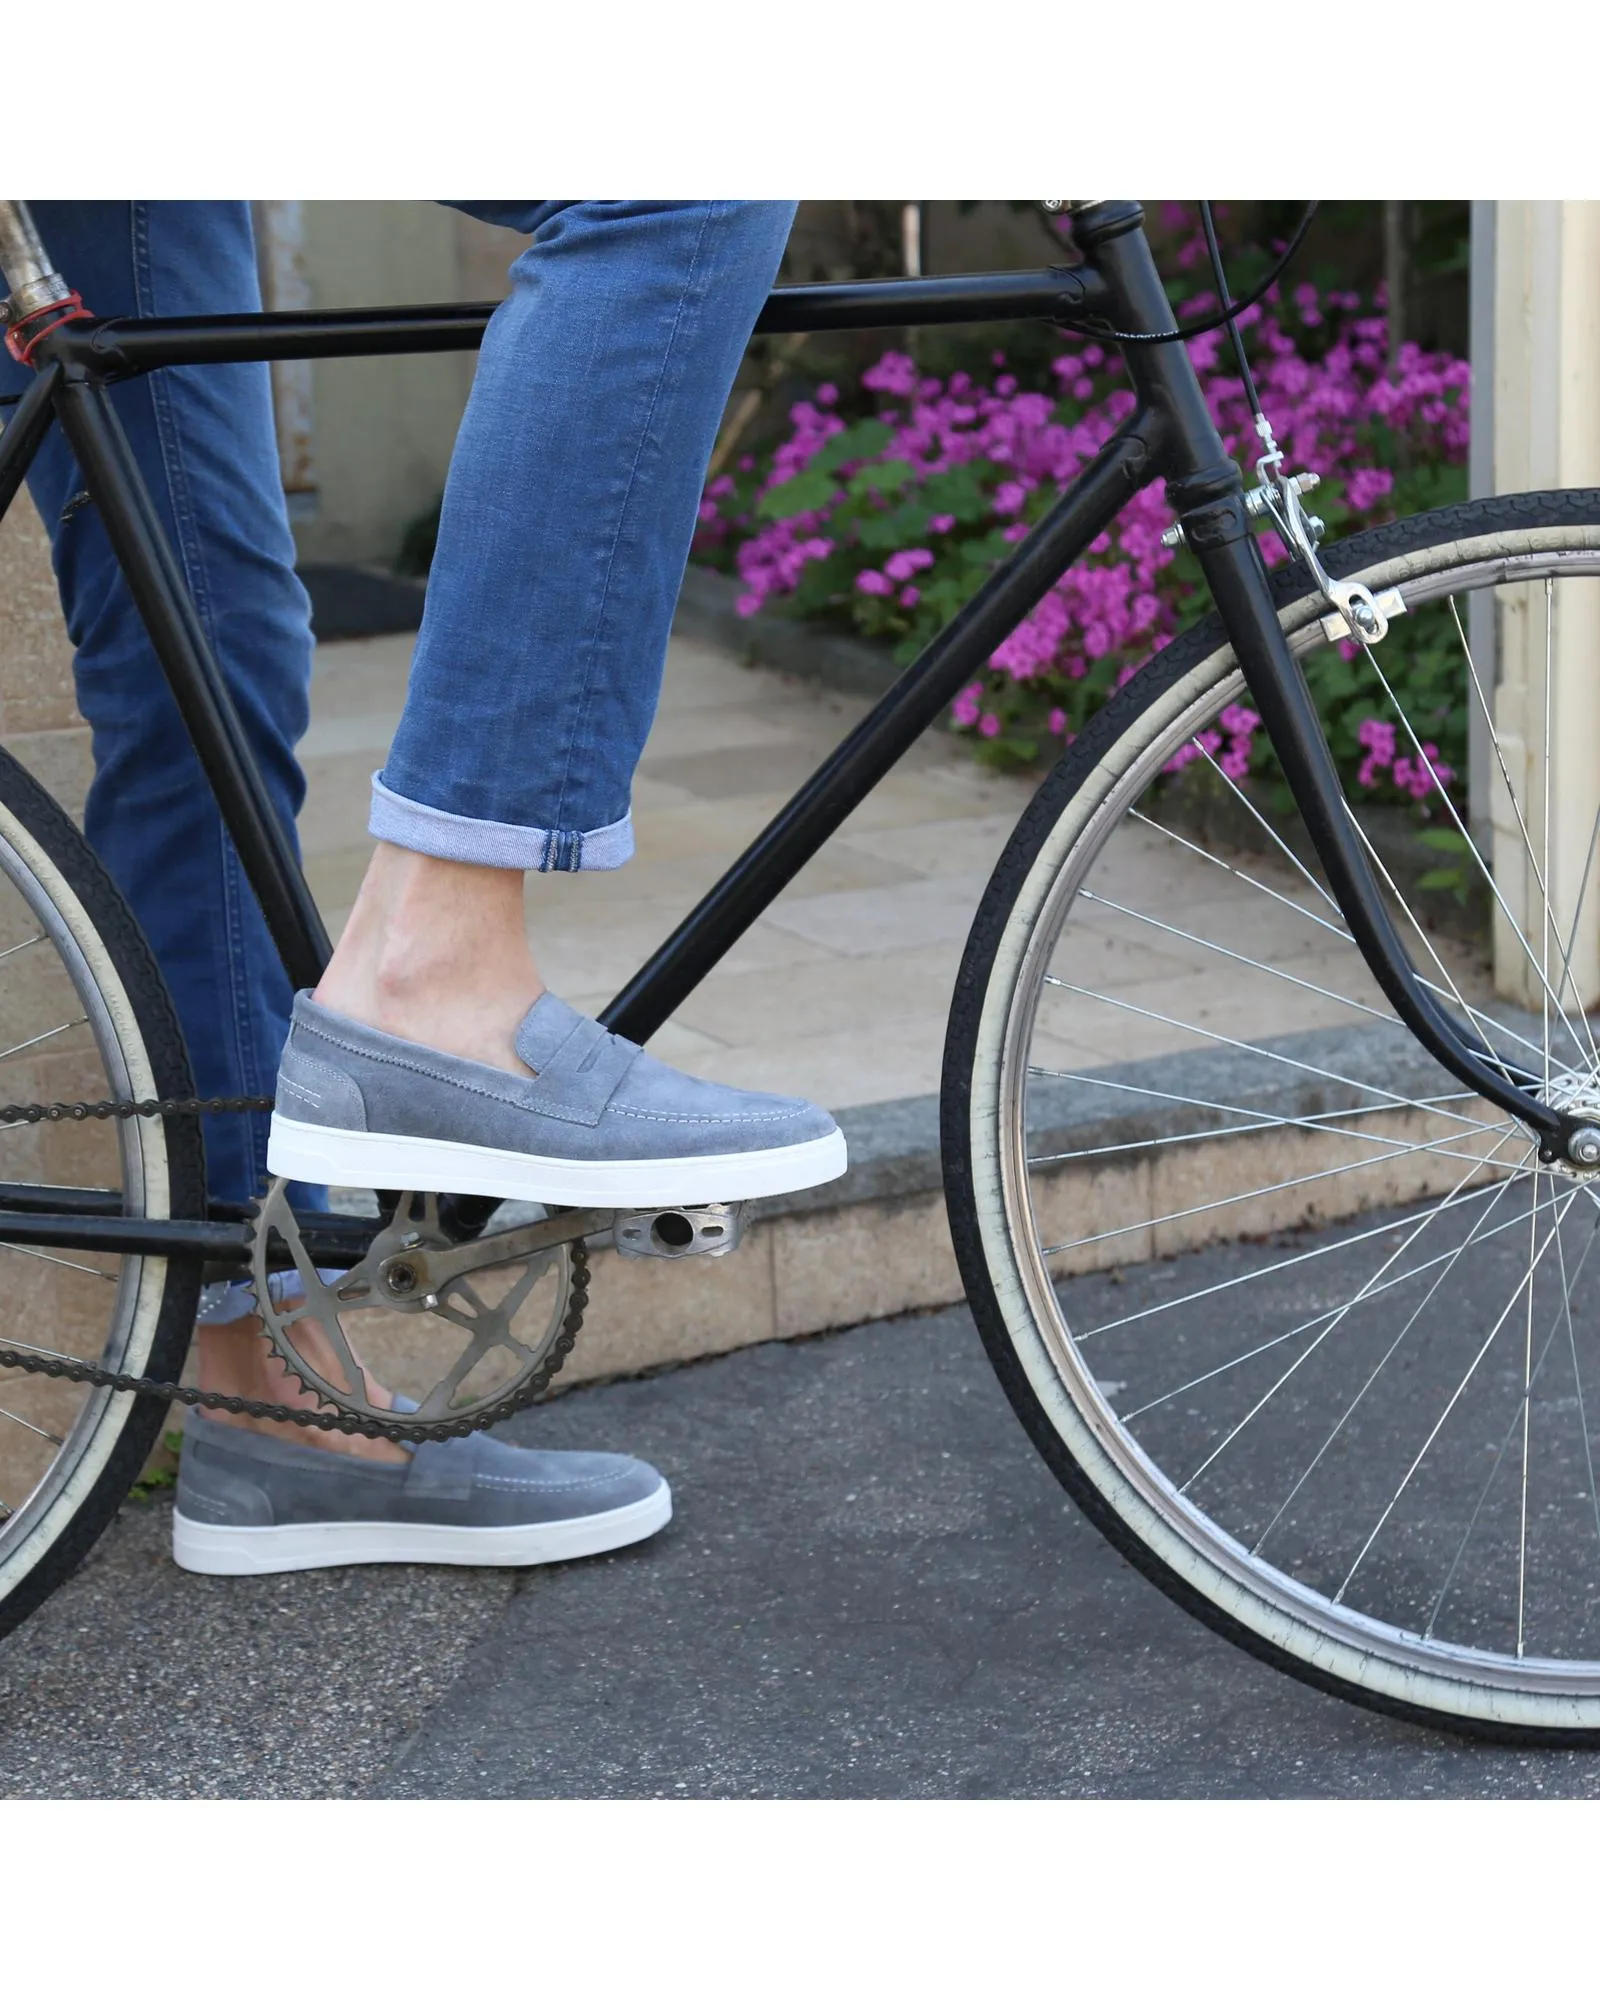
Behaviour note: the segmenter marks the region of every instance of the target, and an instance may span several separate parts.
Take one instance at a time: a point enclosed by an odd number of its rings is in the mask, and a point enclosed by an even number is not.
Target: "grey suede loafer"
[[[331,1012],[300,993],[280,1068],[267,1157],[271,1173],[310,1183],[475,1194],[564,1205],[625,1207],[740,1200],[806,1188],[842,1175],[847,1163],[844,1137],[828,1112],[803,1101],[742,1090],[682,1075],[546,992],[529,1011],[515,1036],[516,1053],[534,1074],[527,1078],[398,1039]]]
[[[484,1433],[414,1447],[409,1465],[390,1466],[220,1423],[191,1409],[186,1421],[173,1524],[173,1559],[186,1570],[221,1575],[260,1574],[357,1563],[420,1562],[484,1566],[523,1566],[573,1559],[619,1548],[655,1534],[672,1517],[671,1489],[655,1467],[619,1454],[520,1449]]]

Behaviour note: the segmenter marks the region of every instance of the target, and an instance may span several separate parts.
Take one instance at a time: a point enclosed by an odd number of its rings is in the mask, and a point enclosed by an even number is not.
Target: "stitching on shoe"
[[[390,1066],[479,1096],[490,1102],[504,1104],[514,1109],[528,1111],[533,1109],[508,1094],[492,1090],[470,1081],[452,1077],[445,1073],[388,1053],[361,1048],[321,1029],[300,1022],[297,1029],[300,1034],[312,1034],[356,1057]],[[519,1081],[508,1074],[507,1083]]]
[[[736,1114],[692,1113],[667,1113],[653,1112],[613,1103],[607,1110],[620,1117],[628,1117],[646,1121],[679,1125],[708,1125],[741,1126],[763,1123],[782,1123],[791,1115],[786,1112]]]
[[[551,1492],[574,1491],[624,1483],[628,1475],[620,1472],[603,1478],[583,1477],[564,1480],[530,1478],[520,1479],[502,1475],[480,1474],[476,1482],[478,1486],[491,1486],[503,1489]]]
[[[525,1104],[515,1098],[388,1053],[364,1049],[320,1028],[300,1022],[297,1032],[314,1035],[356,1057],[383,1063],[470,1093],[532,1116],[552,1116],[556,1114]],[[614,1098],[602,1111],[601,1117],[612,1114],[663,1124],[739,1126],[782,1122],[792,1114],[785,1112],[737,1114],[651,1112],[616,1103]]]

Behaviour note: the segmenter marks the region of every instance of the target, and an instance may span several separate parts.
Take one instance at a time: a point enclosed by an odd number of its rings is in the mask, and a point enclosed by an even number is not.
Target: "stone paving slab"
[[[919,741],[652,1042],[661,1057],[719,1081],[806,1094],[837,1109],[936,1091],[949,1001],[972,915],[1000,851],[1033,792],[1032,780],[983,771],[962,741],[936,731]],[[621,871],[529,878],[526,907],[537,954],[550,984],[586,1012],[600,1010],[868,707],[865,698],[740,662],[727,650],[679,636],[669,651],[661,708],[635,784],[636,859]],[[1149,829],[1128,826],[1096,873],[1100,893],[1157,923],[1105,906],[1087,914],[1079,945],[1080,978],[1112,999],[1058,1029],[1045,1020],[1047,1058],[1077,1068],[1165,1053],[1189,1039],[1156,1017],[1179,984],[1196,1025],[1251,1038],[1339,1024],[1350,1009],[1276,975],[1322,984],[1328,973],[1327,932]],[[411,638],[398,636],[321,646],[313,688],[313,724],[302,750],[310,787],[301,825],[312,886],[333,931],[343,923],[371,846],[365,833],[368,774],[381,762],[403,700]],[[1305,893],[1286,867],[1259,857],[1251,870],[1288,895]],[[1222,937],[1270,969],[1253,973],[1195,940]]]

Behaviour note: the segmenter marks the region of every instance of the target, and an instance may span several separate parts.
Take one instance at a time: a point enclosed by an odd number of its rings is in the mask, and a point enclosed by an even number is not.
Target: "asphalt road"
[[[1132,1572],[1081,1518],[1032,1451],[991,1377],[966,1313],[951,1311],[738,1354],[643,1380],[574,1392],[518,1421],[525,1440],[629,1449],[654,1458],[675,1482],[678,1519],[657,1541],[613,1557],[522,1574],[364,1569],[242,1581],[188,1577],[167,1562],[168,1501],[132,1503],[78,1576],[0,1649],[0,1796],[223,1797],[850,1796],[1467,1796],[1600,1794],[1600,1753],[1484,1748],[1368,1714],[1293,1683],[1213,1637]]]

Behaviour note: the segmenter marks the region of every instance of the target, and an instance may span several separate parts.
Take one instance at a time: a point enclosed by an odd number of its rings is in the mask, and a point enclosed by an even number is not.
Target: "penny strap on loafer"
[[[527,1014],[514,1041],[516,1052],[534,1074],[525,1091],[529,1108],[574,1124],[596,1125],[641,1052],[638,1046],[612,1033],[547,992]]]

